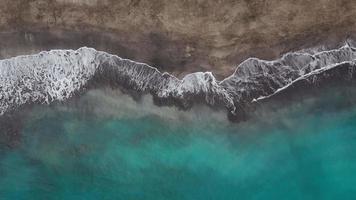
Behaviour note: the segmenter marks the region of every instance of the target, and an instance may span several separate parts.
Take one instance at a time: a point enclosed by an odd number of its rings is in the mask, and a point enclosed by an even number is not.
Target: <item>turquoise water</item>
[[[307,98],[282,107],[277,104],[261,108],[249,121],[237,124],[227,122],[223,113],[199,106],[190,112],[179,111],[172,108],[158,108],[152,105],[148,97],[136,103],[126,96],[112,91],[94,91],[71,103],[37,107],[31,110],[24,121],[21,143],[13,148],[2,148],[0,156],[0,199],[133,199],[192,199],[196,200],[221,199],[356,199],[356,109],[353,88],[346,89],[331,89],[316,98]]]

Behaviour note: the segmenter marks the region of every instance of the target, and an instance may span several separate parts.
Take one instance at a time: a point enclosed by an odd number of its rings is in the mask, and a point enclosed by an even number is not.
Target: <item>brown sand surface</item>
[[[333,47],[340,44],[348,38],[352,39],[356,29],[356,1],[350,0],[194,0],[95,0],[0,0],[0,58],[6,58],[18,55],[34,53],[44,50],[63,48],[78,48],[82,46],[87,46],[106,51],[123,57],[150,64],[163,71],[167,71],[181,76],[189,72],[202,71],[211,71],[220,78],[229,75],[239,63],[249,57],[257,57],[263,59],[274,59],[286,52],[322,45]]]

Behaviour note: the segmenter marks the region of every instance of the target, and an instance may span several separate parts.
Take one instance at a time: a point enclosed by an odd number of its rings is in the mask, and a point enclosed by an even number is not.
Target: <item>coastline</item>
[[[348,44],[337,49],[318,52],[314,54],[306,53],[289,53],[274,61],[266,61],[255,58],[251,58],[241,63],[232,75],[221,81],[217,80],[211,72],[199,72],[188,74],[180,79],[166,72],[162,73],[157,68],[127,59],[123,59],[115,55],[85,47],[75,50],[58,50],[44,51],[38,54],[17,57],[1,60],[0,64],[3,68],[1,80],[5,84],[1,90],[2,95],[1,108],[2,114],[20,107],[26,104],[49,104],[56,101],[64,101],[76,95],[80,95],[87,90],[102,86],[125,89],[134,96],[139,96],[145,94],[152,94],[155,105],[164,106],[175,106],[186,111],[196,104],[205,104],[214,108],[226,108],[230,121],[237,121],[246,120],[254,105],[260,101],[270,98],[283,91],[297,86],[306,88],[326,83],[332,79],[333,81],[352,80],[355,73],[356,50]]]

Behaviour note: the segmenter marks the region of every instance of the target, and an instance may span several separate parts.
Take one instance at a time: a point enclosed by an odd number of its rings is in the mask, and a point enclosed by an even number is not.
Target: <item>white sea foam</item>
[[[198,72],[186,75],[183,79],[179,79],[167,73],[161,73],[155,68],[143,63],[136,62],[90,48],[84,47],[77,50],[54,50],[33,55],[16,57],[0,61],[0,115],[24,105],[33,103],[48,104],[54,101],[63,101],[73,96],[76,92],[84,90],[89,86],[89,82],[96,79],[105,84],[116,84],[139,92],[150,93],[164,101],[174,100],[187,107],[202,98],[207,105],[223,105],[230,111],[236,115],[243,111],[243,107],[253,101],[257,101],[268,98],[282,91],[302,79],[309,79],[313,76],[322,76],[323,72],[347,63],[353,68],[355,64],[356,55],[354,47],[346,45],[338,49],[313,53],[298,52],[286,54],[278,60],[268,61],[255,58],[248,59],[240,64],[232,75],[219,82],[211,72]]]

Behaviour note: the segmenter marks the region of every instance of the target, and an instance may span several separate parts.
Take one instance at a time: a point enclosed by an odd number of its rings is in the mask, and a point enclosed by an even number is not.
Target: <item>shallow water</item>
[[[138,103],[117,91],[107,90],[97,90],[89,92],[81,98],[68,103],[51,106],[39,106],[30,110],[23,122],[20,144],[12,148],[1,148],[0,153],[0,199],[178,199],[321,199],[356,199],[356,109],[354,88],[330,88],[317,97],[307,97],[283,107],[276,103],[261,107],[249,121],[237,124],[228,122],[223,112],[215,111],[199,106],[188,112],[179,111],[168,107],[160,108],[153,106],[150,97],[145,97]]]

